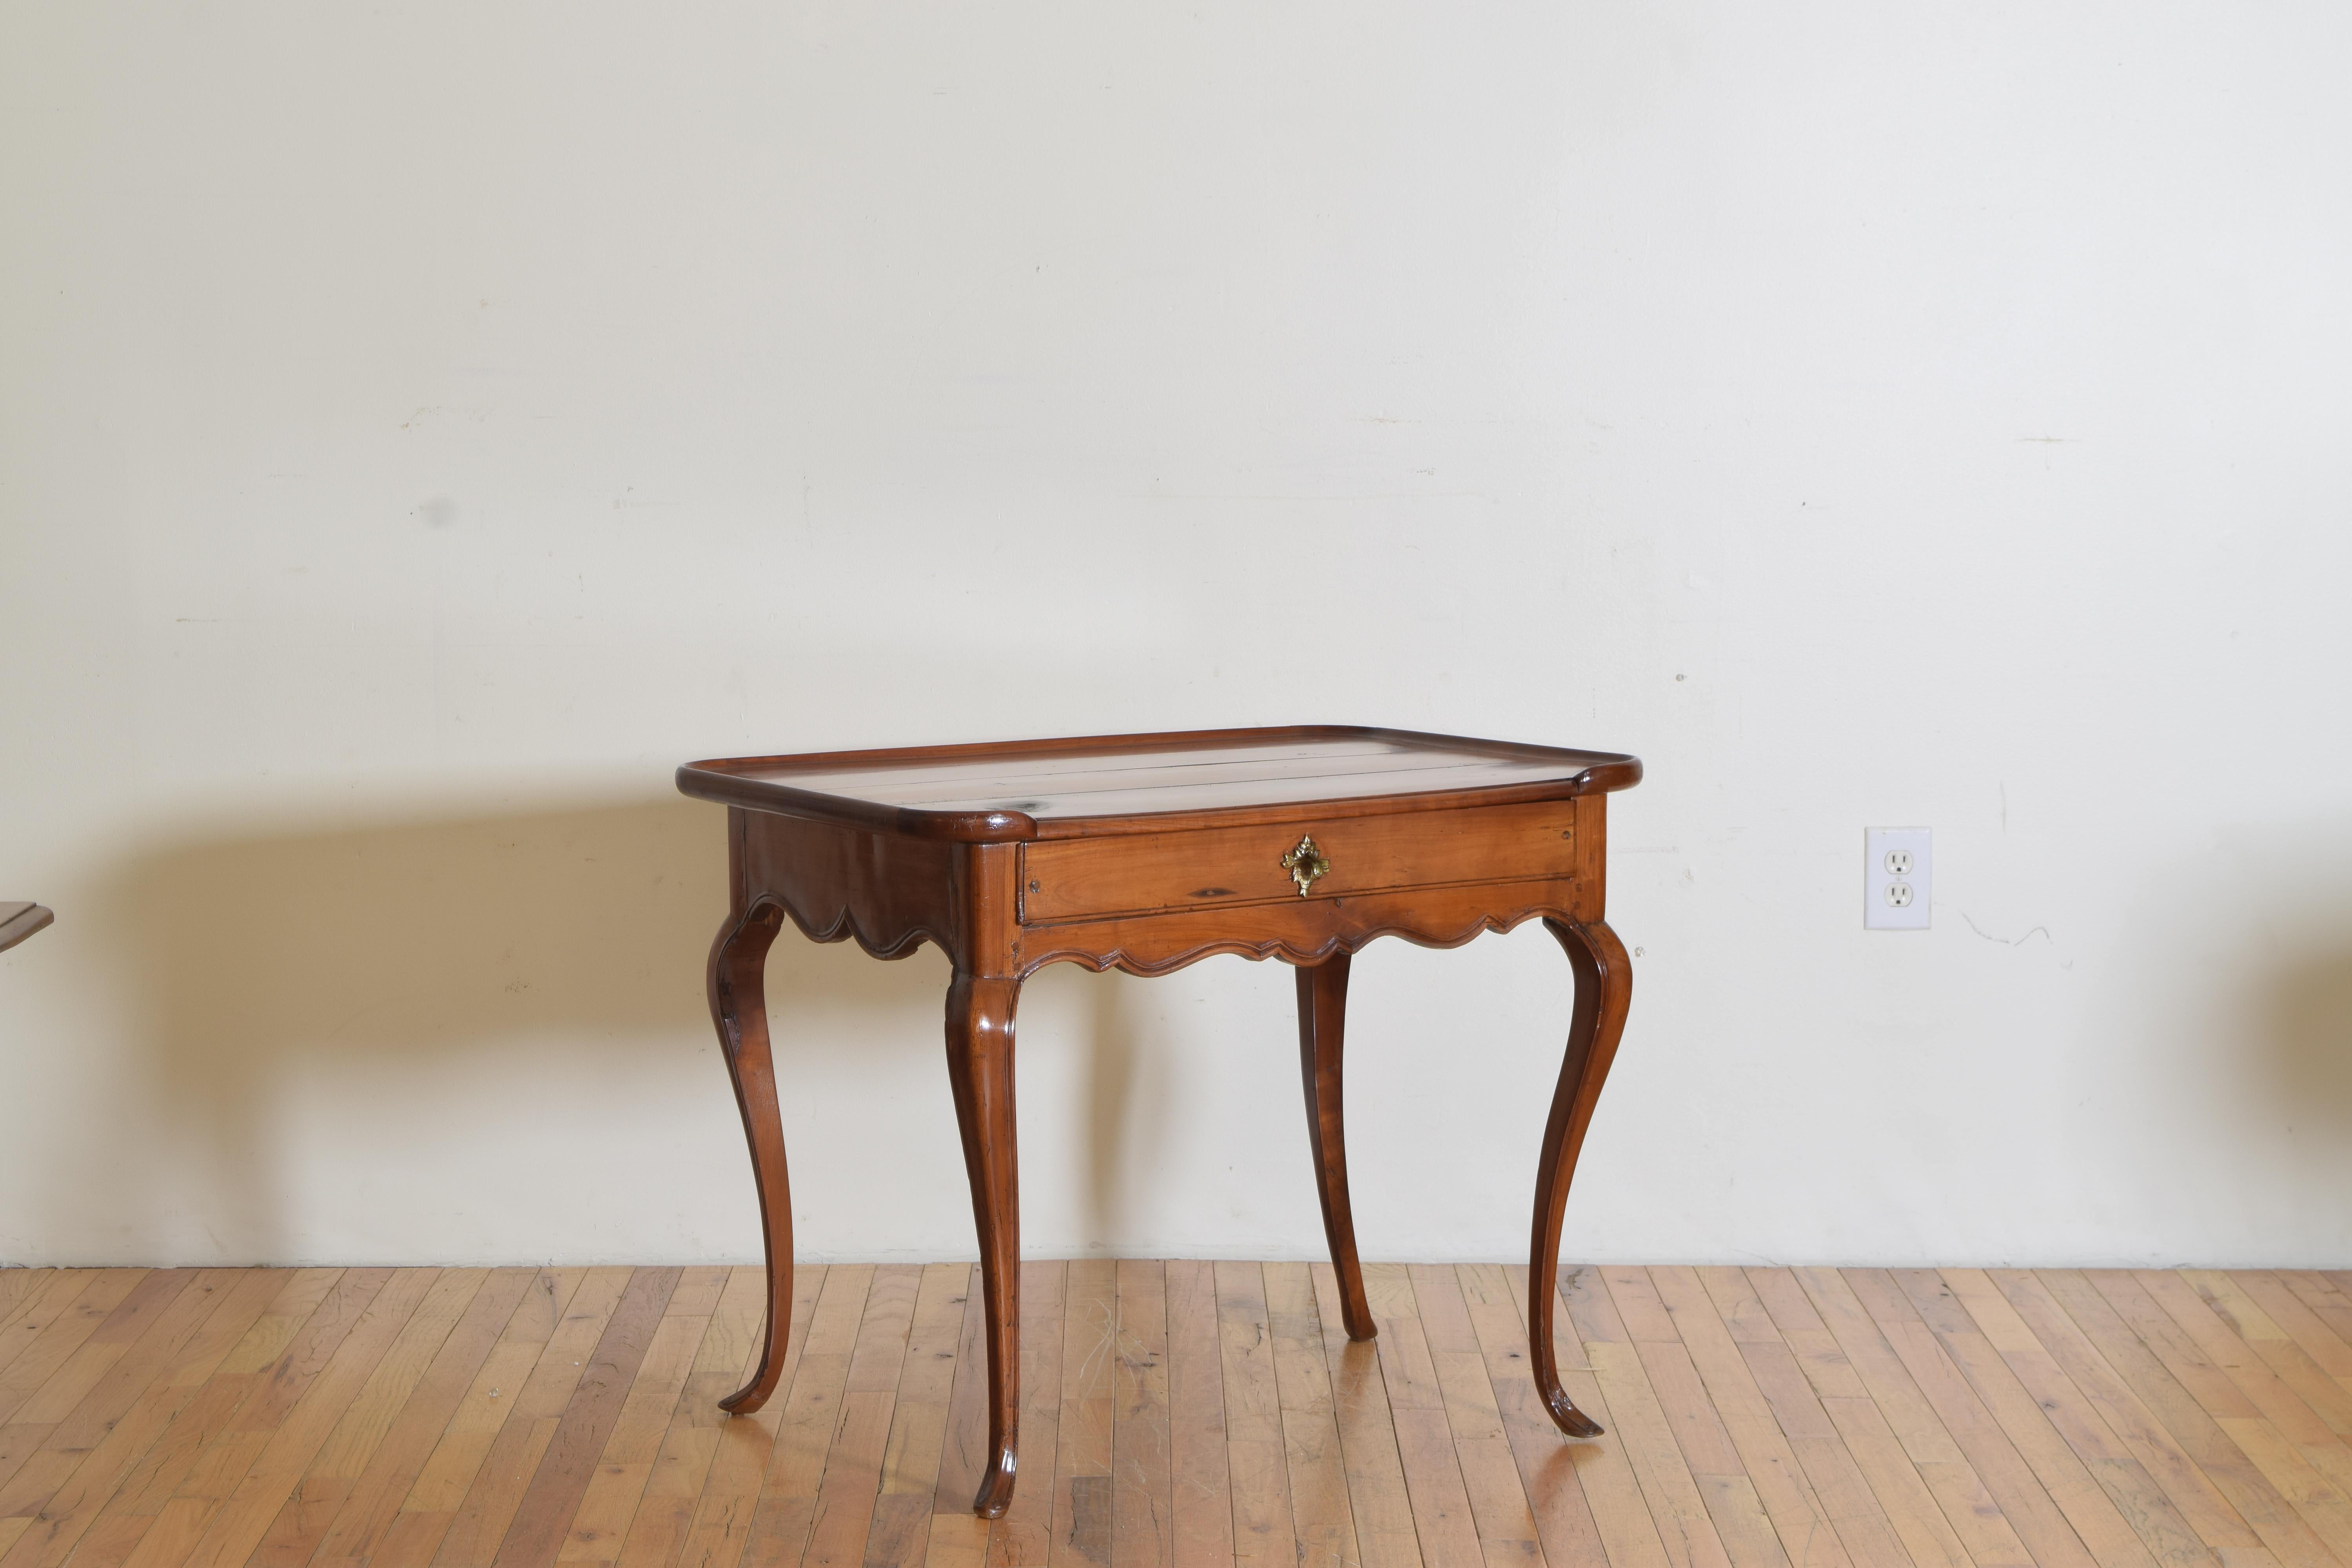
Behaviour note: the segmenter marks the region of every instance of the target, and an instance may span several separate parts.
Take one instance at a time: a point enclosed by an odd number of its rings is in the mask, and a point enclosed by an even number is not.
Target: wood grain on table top
[[[923,831],[927,816],[1004,827],[970,837],[1028,837],[1031,825],[1129,816],[1171,816],[1304,805],[1426,798],[1469,804],[1486,798],[1528,798],[1623,787],[1639,777],[1639,763],[1619,754],[1388,731],[1326,727],[1196,732],[971,746],[716,760],[688,764],[678,776],[688,793],[761,809],[834,816],[904,831]],[[942,836],[969,836],[941,826]]]

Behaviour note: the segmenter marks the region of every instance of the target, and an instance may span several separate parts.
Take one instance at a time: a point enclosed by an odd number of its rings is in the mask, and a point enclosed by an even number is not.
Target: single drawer
[[[1576,800],[1338,818],[1331,821],[1034,842],[1023,845],[1021,919],[1026,923],[1181,909],[1337,897],[1403,888],[1572,877],[1576,872]]]

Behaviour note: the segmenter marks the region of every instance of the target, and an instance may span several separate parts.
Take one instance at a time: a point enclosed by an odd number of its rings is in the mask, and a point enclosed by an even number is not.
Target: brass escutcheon
[[[1312,883],[1328,874],[1330,869],[1330,861],[1317,847],[1311,836],[1306,836],[1282,858],[1280,865],[1290,873],[1302,898],[1307,896]]]

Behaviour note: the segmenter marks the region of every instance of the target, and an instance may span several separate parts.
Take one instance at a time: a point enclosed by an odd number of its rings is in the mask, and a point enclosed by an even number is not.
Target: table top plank
[[[1013,805],[1018,809],[1051,809],[1045,802],[1079,797],[1127,793],[1192,790],[1250,798],[1253,785],[1279,789],[1293,784],[1344,780],[1352,787],[1412,790],[1422,786],[1418,776],[1436,771],[1475,770],[1502,778],[1558,772],[1543,763],[1425,755],[1408,760],[1382,757],[1380,766],[1360,766],[1355,757],[1321,757],[1167,767],[1133,767],[912,781],[878,776],[847,790],[832,775],[810,775],[832,793],[851,793],[866,799],[913,805],[978,801]],[[1036,808],[1019,805],[1024,799],[1040,802]]]
[[[998,795],[921,798],[902,803],[914,809],[947,812],[1019,810],[1037,819],[1139,816],[1169,811],[1239,810],[1292,803],[1351,801],[1541,782],[1553,774],[1544,770],[1490,764],[1471,764],[1375,775],[1327,774],[1291,779],[1160,783],[1104,791],[1075,791],[1022,796],[1009,802]]]
[[[1352,814],[1549,798],[1627,787],[1641,776],[1639,761],[1622,754],[1395,731],[1343,727],[1284,727],[866,752],[721,759],[689,763],[677,773],[684,793],[746,807],[934,838],[998,841],[1197,825],[1327,804]]]
[[[875,762],[832,763],[827,753],[774,760],[783,771],[823,775],[834,789],[853,791],[868,785],[965,784],[979,779],[1014,781],[1080,778],[1127,772],[1183,773],[1227,767],[1310,768],[1339,760],[1372,771],[1386,766],[1407,765],[1414,752],[1381,742],[1332,742],[1303,744],[1206,745],[1174,750],[1118,749],[980,756],[928,762],[917,758],[898,765]]]

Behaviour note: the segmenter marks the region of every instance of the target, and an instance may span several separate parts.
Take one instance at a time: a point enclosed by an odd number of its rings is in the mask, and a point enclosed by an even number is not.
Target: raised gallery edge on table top
[[[1387,729],[1348,726],[1288,726],[706,760],[682,765],[676,777],[684,794],[730,805],[919,837],[970,842],[1005,842],[1211,825],[1239,812],[1264,822],[1326,816],[1338,806],[1353,815],[1549,800],[1625,788],[1640,781],[1642,763],[1633,756]]]

